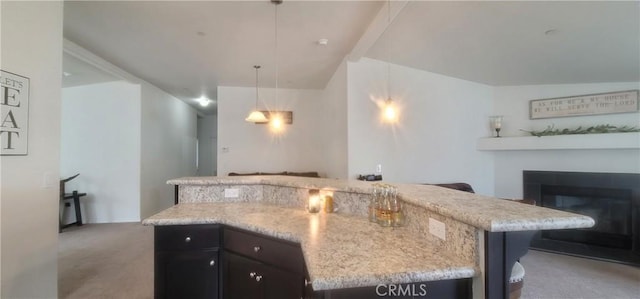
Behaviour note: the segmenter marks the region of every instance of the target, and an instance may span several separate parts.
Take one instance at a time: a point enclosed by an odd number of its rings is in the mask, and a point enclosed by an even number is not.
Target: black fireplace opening
[[[560,230],[542,231],[542,238],[556,240],[630,250],[632,249],[632,224],[631,201],[631,190],[619,189],[564,186],[557,186],[541,185],[541,206],[588,216],[595,220],[595,225],[591,228],[572,230]]]
[[[531,171],[523,171],[524,198],[536,200],[536,204],[543,207],[589,216],[595,220],[595,224],[592,228],[553,230],[546,230],[538,232],[531,243],[531,248],[574,255],[607,260],[640,266],[640,174],[601,173]]]

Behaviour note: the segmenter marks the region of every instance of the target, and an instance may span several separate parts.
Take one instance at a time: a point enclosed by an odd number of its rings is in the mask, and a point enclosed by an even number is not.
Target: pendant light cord
[[[390,74],[390,62],[387,62],[387,87],[388,97],[387,101],[391,101],[391,89],[390,79],[391,81]],[[390,13],[391,15],[390,5],[391,1],[387,0],[388,19],[387,28],[387,30],[390,25]],[[387,51],[387,55],[389,55],[389,45],[388,41],[386,45]]]
[[[275,1],[275,34],[275,69],[276,73],[275,82],[275,100],[274,102],[276,110],[278,109],[278,84],[279,78],[278,57],[278,5],[282,2]]]
[[[255,71],[256,90],[256,94],[255,109],[257,112],[258,108],[259,95],[258,92],[259,92],[258,85],[258,69],[261,67],[258,65],[254,65]]]

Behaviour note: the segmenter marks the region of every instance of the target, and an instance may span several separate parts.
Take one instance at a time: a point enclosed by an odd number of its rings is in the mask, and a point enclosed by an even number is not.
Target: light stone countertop
[[[589,217],[557,210],[522,204],[511,201],[429,185],[409,184],[391,184],[398,187],[400,198],[405,201],[478,228],[491,232],[584,228],[592,227],[595,223],[593,219]],[[310,178],[287,176],[234,176],[232,177],[187,177],[170,180],[166,184],[179,185],[265,185],[328,190],[346,192],[370,194],[373,182],[319,178]]]
[[[381,283],[404,283],[466,278],[473,277],[476,273],[475,265],[462,262],[458,259],[448,256],[446,252],[411,232],[406,228],[384,228],[361,217],[347,215],[318,213],[310,214],[303,210],[256,203],[181,203],[143,221],[143,225],[223,224],[290,241],[300,243],[314,291],[369,286],[375,286]]]

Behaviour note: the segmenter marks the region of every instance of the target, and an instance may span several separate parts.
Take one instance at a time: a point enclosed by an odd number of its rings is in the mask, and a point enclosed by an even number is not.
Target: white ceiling
[[[382,20],[388,28],[366,52],[365,56],[463,79],[494,85],[556,84],[575,83],[640,81],[640,2],[549,2],[527,1],[484,2],[412,1],[404,7],[389,26],[385,18],[387,11],[385,1],[286,1],[278,7],[279,18],[278,83],[281,88],[320,89],[324,87],[339,64],[365,34],[371,33]],[[264,1],[131,2],[93,1],[65,2],[64,34],[66,38],[131,73],[157,86],[194,106],[194,99],[202,95],[215,99],[217,86],[255,86],[254,64],[261,65],[259,85],[273,87],[275,82],[274,4]],[[320,46],[315,42],[322,37],[330,40],[327,46]],[[196,107],[206,114],[215,110],[215,105],[207,109]],[[544,34],[551,29],[555,30],[554,34]]]
[[[394,20],[392,24],[366,55],[370,57],[454,77],[496,86],[504,85],[553,84],[640,81],[640,1],[556,2],[529,1],[485,2],[423,2],[410,2]],[[549,30],[557,30],[549,34],[544,33]]]
[[[255,86],[255,74],[254,65],[260,65],[260,86],[275,86],[275,6],[268,1],[264,1],[122,2],[111,1],[103,2],[88,1],[64,2],[64,37],[127,71],[190,103],[196,98],[203,95],[215,100],[217,86]],[[317,89],[323,88],[341,62],[362,35],[383,3],[363,1],[286,1],[278,7],[278,60],[279,87],[288,88]],[[330,41],[327,46],[319,46],[316,41],[324,37]]]
[[[62,87],[71,87],[92,84],[114,81],[121,80],[97,68],[71,55],[64,53],[63,56],[63,67],[64,71],[62,79]]]

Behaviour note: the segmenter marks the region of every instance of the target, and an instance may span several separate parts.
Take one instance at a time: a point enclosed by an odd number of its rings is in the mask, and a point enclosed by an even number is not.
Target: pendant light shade
[[[386,122],[392,123],[397,121],[398,119],[398,114],[395,106],[392,99],[388,98],[384,103],[383,118]]]
[[[260,67],[259,65],[255,65],[254,68],[255,68],[256,76],[256,99],[255,108],[245,120],[245,121],[250,122],[256,123],[259,122],[268,122],[268,120],[264,113],[258,110],[258,102],[259,98],[258,91],[258,70]]]
[[[268,122],[268,120],[262,111],[255,110],[250,113],[250,114],[245,120],[248,122],[258,123],[259,122]]]

